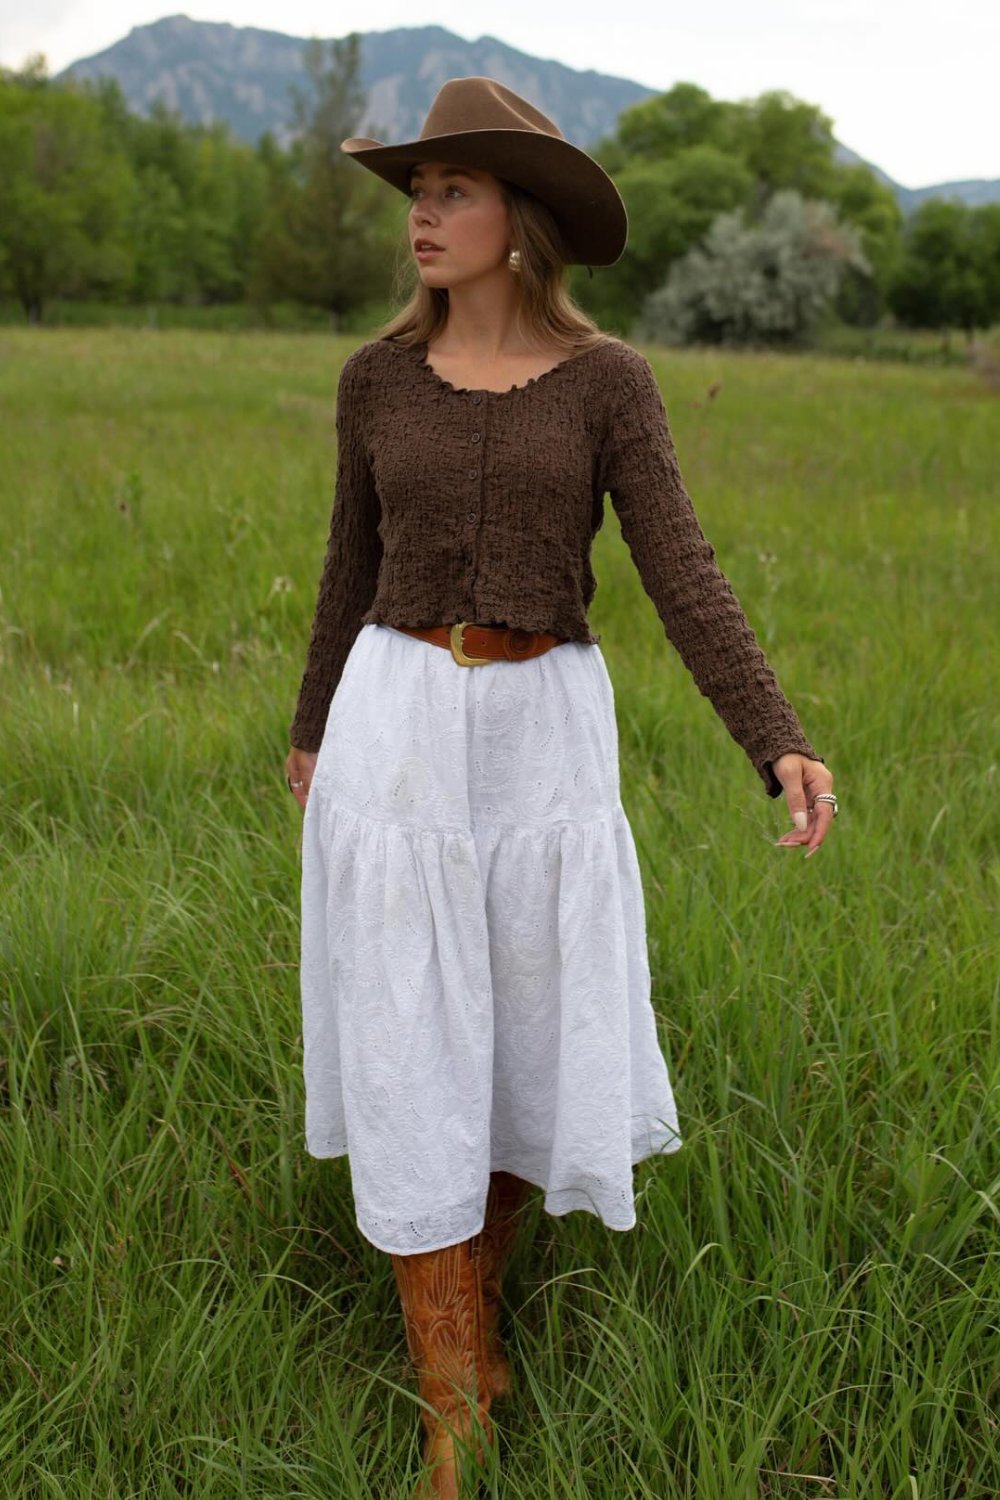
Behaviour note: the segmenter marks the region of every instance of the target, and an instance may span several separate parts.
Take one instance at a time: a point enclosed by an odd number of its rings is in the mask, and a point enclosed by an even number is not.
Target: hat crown
[[[564,136],[555,123],[541,111],[497,80],[482,76],[448,79],[440,88],[430,108],[418,139],[423,140],[465,131],[495,129],[532,131],[563,140]]]
[[[589,265],[613,265],[623,254],[629,224],[624,201],[607,172],[594,158],[567,140],[555,122],[534,105],[494,78],[474,76],[447,80],[437,91],[418,137],[391,145],[369,137],[351,137],[341,142],[341,150],[412,199],[411,170],[427,160],[441,160],[484,170],[536,197],[552,211],[572,260]]]

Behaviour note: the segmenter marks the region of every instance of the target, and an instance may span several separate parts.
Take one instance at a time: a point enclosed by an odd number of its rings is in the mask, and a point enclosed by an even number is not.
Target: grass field
[[[636,1169],[638,1228],[616,1234],[590,1215],[546,1216],[537,1195],[509,1277],[515,1395],[496,1407],[500,1452],[482,1492],[512,1500],[759,1500],[994,1500],[1000,1488],[1000,653],[1000,500],[997,399],[966,370],[647,349],[661,382],[682,467],[703,524],[811,740],[833,770],[842,814],[815,857],[773,843],[790,823],[684,671],[639,583],[609,502],[593,555],[600,586],[591,614],[616,689],[624,799],[642,861],[656,1009],[687,1144]],[[0,1249],[0,1496],[28,1500],[400,1497],[417,1473],[419,1418],[390,1264],[355,1229],[347,1161],[317,1162],[304,1152],[297,961],[299,813],[282,772],[332,500],[334,394],[341,361],[357,341],[307,335],[0,328],[0,1017],[4,1033],[0,1165],[5,1222]]]

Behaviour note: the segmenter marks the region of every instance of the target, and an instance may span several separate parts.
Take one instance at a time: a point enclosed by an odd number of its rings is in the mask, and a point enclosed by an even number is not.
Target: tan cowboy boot
[[[419,1393],[431,1409],[420,1410],[425,1436],[423,1455],[426,1466],[413,1500],[461,1500],[461,1451],[474,1445],[477,1463],[484,1462],[484,1441],[492,1446],[494,1434],[489,1411],[491,1392],[485,1349],[481,1266],[477,1246],[471,1238],[453,1246],[426,1252],[391,1256],[404,1317],[408,1349],[418,1377]],[[484,1432],[475,1431],[477,1418]]]
[[[532,1184],[508,1172],[496,1171],[491,1173],[483,1229],[475,1238],[481,1242],[482,1277],[487,1367],[494,1397],[508,1395],[510,1390],[510,1369],[499,1333],[503,1271],[520,1226],[524,1206],[530,1194]]]

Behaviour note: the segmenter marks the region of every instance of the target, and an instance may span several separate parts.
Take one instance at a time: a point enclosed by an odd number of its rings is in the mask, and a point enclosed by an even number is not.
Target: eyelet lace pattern
[[[586,1209],[617,1230],[635,1226],[632,1163],[681,1147],[674,1098],[652,1008],[642,885],[632,833],[620,799],[617,732],[612,685],[599,647],[569,641],[536,658],[463,668],[445,650],[385,625],[367,624],[358,633],[332,701],[305,811],[302,857],[302,997],[307,1149],[314,1157],[348,1156],[358,1226],[369,1242],[392,1254],[444,1248],[481,1230],[491,1169],[511,1172],[541,1187],[549,1214]]]

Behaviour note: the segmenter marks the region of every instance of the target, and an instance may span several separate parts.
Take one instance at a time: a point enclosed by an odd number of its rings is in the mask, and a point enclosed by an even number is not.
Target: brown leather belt
[[[502,626],[479,625],[464,621],[453,624],[431,627],[394,626],[399,630],[451,650],[454,659],[459,665],[472,666],[495,660],[523,660],[541,655],[565,639],[552,633]]]

